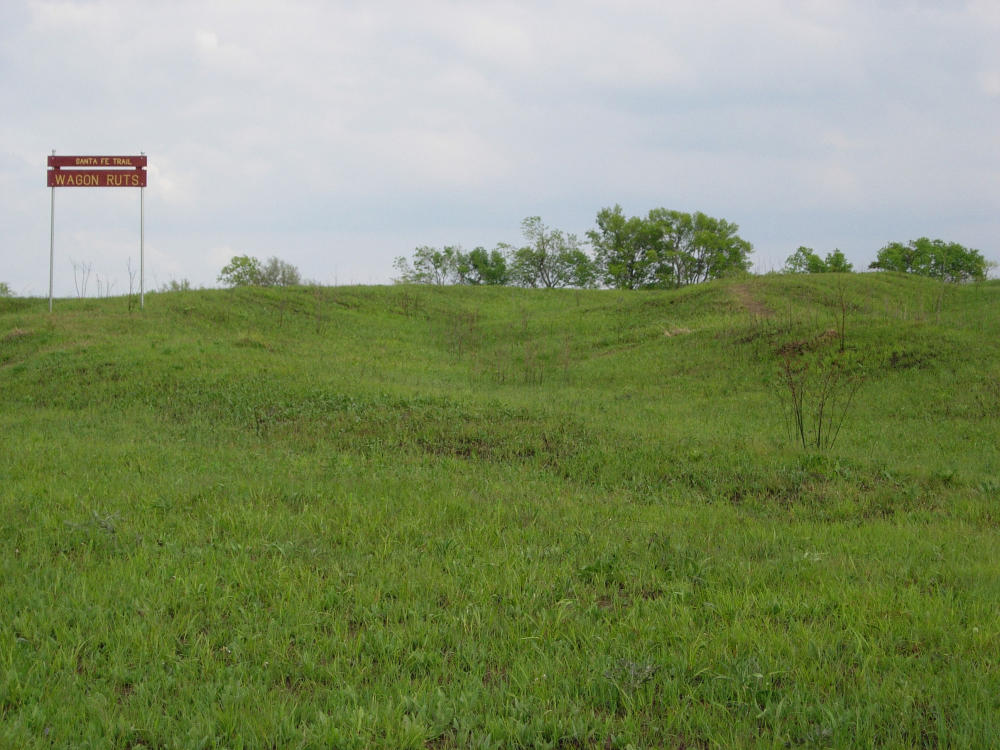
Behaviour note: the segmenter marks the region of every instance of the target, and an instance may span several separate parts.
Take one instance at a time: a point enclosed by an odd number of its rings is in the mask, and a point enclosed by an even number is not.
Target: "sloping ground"
[[[754,296],[749,284],[741,283],[732,285],[731,290],[734,295],[741,306],[751,314],[761,317],[772,317],[774,313],[769,307]]]
[[[0,300],[0,745],[156,747],[428,747],[993,746],[1000,727],[1000,587],[997,528],[1000,517],[1000,284],[952,288],[894,274],[862,274],[828,278],[767,276],[658,293],[407,287],[213,291],[148,295],[146,313],[130,313],[125,299],[62,301],[50,316],[42,300]],[[835,441],[804,446],[796,427],[796,392],[810,441],[823,409],[841,425]]]

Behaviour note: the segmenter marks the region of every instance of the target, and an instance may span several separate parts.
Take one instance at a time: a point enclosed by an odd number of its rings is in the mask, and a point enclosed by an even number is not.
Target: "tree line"
[[[479,246],[467,253],[459,246],[446,246],[442,249],[426,246],[417,247],[411,259],[398,257],[393,265],[400,274],[396,281],[401,283],[494,285],[553,288],[564,287],[591,287],[597,284],[597,270],[593,261],[583,249],[577,236],[547,227],[539,217],[528,217],[522,223],[522,234],[529,243],[519,248],[501,242],[491,251]]]
[[[674,288],[749,272],[752,245],[738,235],[738,225],[700,212],[689,213],[657,207],[644,216],[627,217],[619,205],[598,211],[595,229],[587,232],[585,241],[544,224],[539,216],[528,217],[520,224],[524,243],[520,248],[499,242],[493,250],[479,247],[467,252],[460,246],[418,246],[411,257],[395,258],[396,283],[488,285],[507,285],[537,288],[580,288],[653,289]],[[956,243],[922,238],[907,243],[891,242],[881,249],[868,269],[919,274],[953,282],[983,281],[994,264],[987,261],[980,251]],[[821,257],[814,249],[802,246],[786,259],[783,273],[846,273],[855,270],[839,248]]]
[[[880,249],[875,260],[867,267],[871,270],[882,270],[916,274],[956,283],[986,280],[989,270],[996,265],[987,261],[979,250],[968,248],[958,243],[923,237],[908,243],[892,242]],[[799,247],[786,261],[783,271],[787,273],[806,273],[851,272],[853,267],[838,248],[822,259],[812,248]]]
[[[619,205],[599,211],[595,229],[587,232],[587,242],[544,224],[538,215],[523,219],[521,229],[525,244],[518,248],[502,242],[490,250],[480,246],[466,253],[460,246],[418,247],[411,258],[397,257],[394,263],[398,283],[510,285],[535,288],[590,287],[605,286],[624,289],[673,288],[749,271],[752,245],[738,236],[738,225],[697,212],[693,214],[661,208],[651,210],[646,216],[627,217]]]
[[[595,229],[588,231],[586,241],[544,224],[539,216],[525,217],[520,226],[525,243],[520,248],[501,242],[491,250],[479,246],[467,252],[459,246],[417,246],[411,258],[395,258],[396,283],[487,285],[503,285],[536,288],[597,288],[637,289],[676,288],[749,271],[752,245],[738,235],[738,225],[697,212],[689,213],[656,207],[645,216],[626,217],[620,205],[598,211]],[[881,248],[868,269],[912,273],[956,283],[984,280],[997,264],[986,260],[981,251],[953,242],[923,237],[906,243],[892,242]],[[274,256],[263,262],[254,256],[234,256],[217,277],[224,286],[292,286],[304,283],[297,267]],[[822,257],[812,248],[801,246],[784,261],[783,273],[846,273],[855,270],[839,248]],[[191,289],[187,280],[163,285],[161,292]],[[14,296],[9,285],[0,281],[0,297]]]

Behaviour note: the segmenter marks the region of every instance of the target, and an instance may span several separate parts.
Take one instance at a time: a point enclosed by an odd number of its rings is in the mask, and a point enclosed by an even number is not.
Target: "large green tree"
[[[594,251],[596,267],[601,279],[607,285],[621,289],[637,289],[656,285],[657,268],[660,257],[658,253],[658,230],[652,227],[640,217],[626,217],[620,204],[613,207],[600,209],[596,218],[597,229],[587,232]]]
[[[564,287],[587,287],[595,284],[596,274],[591,258],[580,248],[578,237],[546,226],[538,215],[522,220],[522,234],[529,244],[514,251],[510,262],[510,280],[518,286],[551,288]]]
[[[868,266],[872,269],[904,272],[927,276],[953,282],[962,282],[984,280],[990,265],[980,251],[964,247],[958,243],[923,237],[905,244],[898,242],[889,243],[878,252],[876,259]]]
[[[589,233],[603,281],[612,287],[629,289],[677,287],[718,278],[730,272],[748,270],[752,245],[738,236],[738,226],[725,220],[711,217],[701,212],[689,213],[661,208],[652,209],[646,218],[625,216],[620,206],[602,209],[597,216],[597,228]]]
[[[727,274],[737,272],[747,272],[750,267],[749,255],[753,252],[752,244],[737,235],[739,226],[723,219],[711,217],[701,212],[696,212],[690,217],[691,229],[689,235],[679,249],[686,257],[684,268],[686,274],[676,279],[678,286],[720,278]]]

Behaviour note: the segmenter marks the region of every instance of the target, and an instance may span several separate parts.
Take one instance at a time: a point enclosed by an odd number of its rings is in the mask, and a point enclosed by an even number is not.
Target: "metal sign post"
[[[139,188],[139,310],[146,310],[146,188]]]
[[[140,309],[144,309],[144,194],[145,186],[140,187]]]
[[[56,156],[54,150],[48,158],[47,185],[51,188],[50,237],[49,312],[53,310],[54,242],[54,196],[56,187],[140,187],[140,308],[144,309],[144,190],[147,184],[147,157],[143,152],[138,156]]]
[[[53,278],[54,256],[54,202],[55,188],[51,186],[50,190],[51,194],[50,213],[50,262],[49,285],[49,312],[51,313],[53,309]]]

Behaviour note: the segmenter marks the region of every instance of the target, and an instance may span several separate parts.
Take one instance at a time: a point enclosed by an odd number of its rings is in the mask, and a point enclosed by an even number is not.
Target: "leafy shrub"
[[[294,286],[302,283],[300,271],[293,265],[272,256],[265,264],[255,257],[244,255],[233,257],[230,262],[221,271],[217,279],[228,287],[259,286]]]

